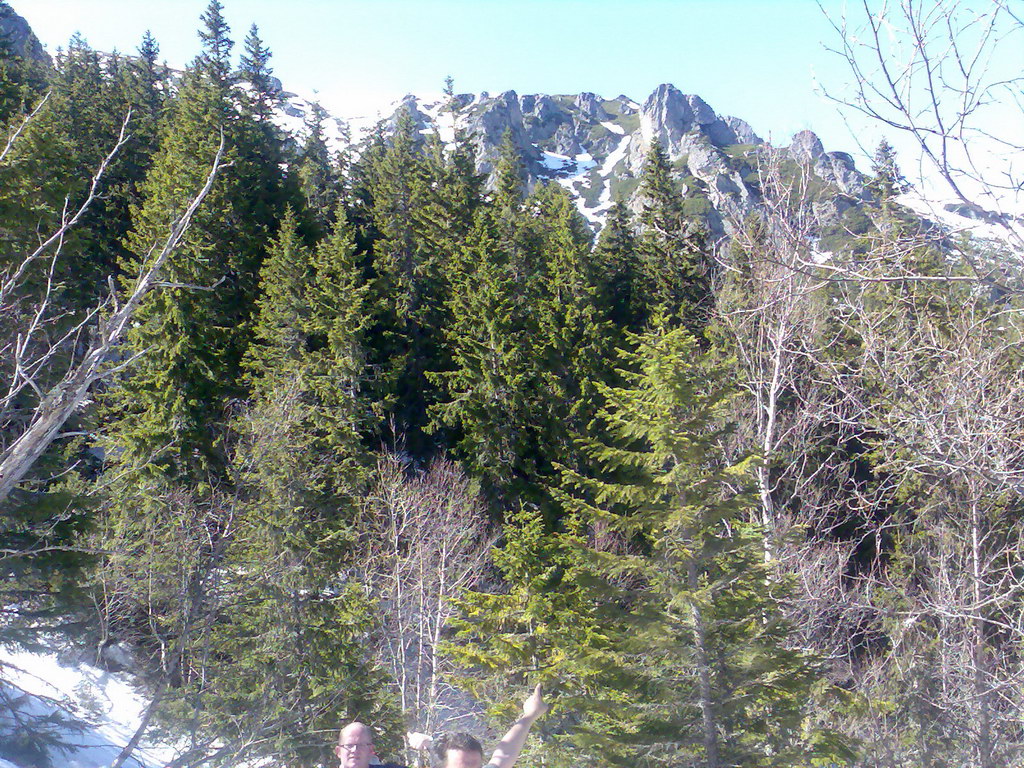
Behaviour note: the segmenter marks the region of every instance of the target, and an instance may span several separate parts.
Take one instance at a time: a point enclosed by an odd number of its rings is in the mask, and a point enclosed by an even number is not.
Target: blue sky
[[[587,90],[609,98],[622,93],[642,102],[658,83],[671,82],[684,91],[701,95],[719,114],[732,114],[747,120],[761,136],[785,145],[793,133],[807,127],[818,132],[827,149],[856,152],[856,143],[831,104],[820,95],[816,82],[840,90],[847,76],[836,56],[824,48],[834,41],[829,23],[813,0],[328,0],[225,0],[225,13],[238,49],[253,21],[274,55],[272,64],[287,89],[307,95],[317,92],[326,106],[340,115],[360,115],[408,92],[438,92],[449,73],[460,92],[572,93]],[[197,26],[208,0],[8,0],[17,12],[26,17],[51,53],[78,30],[97,49],[133,52],[146,28],[151,30],[160,44],[162,56],[171,66],[182,67],[198,52]],[[870,149],[883,135],[873,126],[857,130],[858,137]],[[840,1],[824,3],[834,13],[842,12]]]

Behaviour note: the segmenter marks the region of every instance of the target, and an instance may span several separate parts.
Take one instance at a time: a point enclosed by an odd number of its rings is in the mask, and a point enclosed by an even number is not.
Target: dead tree
[[[376,485],[366,505],[367,580],[373,596],[385,608],[378,653],[392,679],[410,727],[428,732],[445,723],[450,706],[464,703],[452,699],[460,695],[444,678],[448,669],[440,651],[441,641],[455,608],[451,601],[462,591],[475,585],[483,572],[492,542],[482,504],[471,494],[469,481],[458,465],[446,459],[437,460],[422,474],[410,472],[405,462],[392,454],[379,460]]]
[[[118,141],[94,174],[87,196],[74,212],[65,211],[59,227],[15,267],[0,277],[0,312],[12,312],[18,290],[32,266],[45,257],[51,259],[44,293],[27,315],[29,324],[0,350],[13,361],[13,377],[0,397],[0,420],[22,392],[30,387],[38,393],[39,400],[17,438],[0,453],[0,504],[4,501],[55,439],[70,416],[84,403],[91,388],[98,380],[129,364],[130,360],[112,366],[111,361],[140,302],[157,283],[162,266],[177,247],[193,216],[211,189],[221,168],[225,144],[224,135],[205,183],[171,227],[167,239],[161,244],[155,243],[123,297],[115,288],[112,277],[108,279],[110,290],[106,299],[55,340],[39,345],[33,343],[54,310],[50,304],[54,290],[52,275],[66,236],[77,224],[96,198],[106,170],[126,141],[127,117]],[[39,388],[45,373],[53,373],[61,358],[59,352],[88,338],[86,353],[73,359],[57,382],[44,392]]]

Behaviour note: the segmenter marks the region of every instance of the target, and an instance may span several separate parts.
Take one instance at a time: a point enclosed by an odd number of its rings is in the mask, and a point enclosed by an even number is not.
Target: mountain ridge
[[[704,99],[667,83],[658,86],[641,104],[622,94],[609,100],[589,91],[576,94],[518,94],[514,89],[496,94],[457,94],[453,99],[459,125],[475,150],[477,169],[492,185],[501,142],[507,132],[521,157],[526,188],[548,181],[567,187],[582,214],[598,230],[613,202],[620,199],[636,211],[640,204],[636,191],[649,142],[659,140],[673,166],[673,177],[693,216],[701,220],[714,240],[725,237],[761,202],[757,181],[757,151],[767,145],[748,122],[738,117],[718,114]],[[837,222],[848,208],[872,199],[850,153],[825,151],[819,136],[808,130],[797,133],[785,153],[805,167],[829,190],[828,201]],[[335,116],[337,146],[357,149],[376,126],[395,127],[400,111],[407,110],[421,135],[437,134],[447,143],[454,134],[444,97],[424,97],[408,94],[372,119]],[[284,109],[295,118],[307,112],[309,102],[287,93]]]

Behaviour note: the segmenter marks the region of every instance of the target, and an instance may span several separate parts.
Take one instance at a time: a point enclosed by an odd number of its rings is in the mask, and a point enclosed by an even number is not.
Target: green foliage
[[[229,37],[230,30],[223,15],[224,5],[218,0],[210,0],[205,11],[200,17],[203,25],[197,32],[203,47],[203,51],[194,64],[194,68],[201,72],[212,81],[222,85],[226,84],[231,71],[230,56],[234,43]]]
[[[272,75],[273,71],[269,63],[272,55],[260,39],[257,26],[252,24],[244,44],[245,49],[240,61],[240,73],[243,80],[249,87],[244,94],[244,102],[246,110],[258,124],[269,121],[279,100],[279,94]]]
[[[609,333],[624,330],[638,332],[641,328],[643,309],[639,304],[639,267],[633,219],[626,205],[621,200],[615,202],[609,212],[593,253],[595,273],[599,276],[599,295],[597,303],[610,323]],[[617,339],[612,347],[621,347],[621,339]]]
[[[660,144],[654,141],[649,148],[640,181],[639,193],[642,201],[640,217],[641,231],[638,246],[641,267],[642,303],[649,318],[663,316],[681,323],[699,338],[707,321],[711,300],[711,267],[699,229],[686,221],[682,199],[676,190],[667,156]]]
[[[703,195],[695,195],[693,196],[687,196],[683,201],[681,210],[684,217],[694,221],[699,221],[714,209],[710,200]]]
[[[480,212],[454,269],[451,305],[452,322],[445,333],[452,358],[452,369],[435,375],[447,398],[433,408],[434,419],[457,434],[456,450],[472,474],[483,479],[494,489],[504,487],[534,471],[534,428],[530,419],[537,383],[531,364],[529,344],[533,322],[526,309],[518,267],[512,253],[501,243],[499,222],[491,211]]]
[[[872,176],[865,185],[884,204],[892,198],[908,190],[909,186],[898,166],[894,148],[883,138],[876,149],[872,162]]]
[[[516,159],[507,155],[499,170],[499,183],[492,206],[479,217],[454,273],[448,343],[452,351],[452,370],[437,373],[447,398],[433,409],[436,421],[459,434],[458,453],[489,490],[506,503],[514,496],[546,504],[542,478],[550,475],[553,460],[570,461],[573,451],[568,435],[588,421],[594,405],[594,382],[606,377],[607,342],[597,306],[599,282],[590,257],[590,233],[566,192],[556,185],[540,186],[528,200],[521,201]]]
[[[118,453],[118,463],[144,467],[173,476],[178,473],[202,477],[208,472],[224,472],[224,410],[227,400],[239,393],[238,375],[266,241],[288,197],[280,171],[281,148],[268,119],[246,109],[238,116],[225,70],[230,45],[218,2],[212,2],[204,16],[206,49],[185,74],[154,163],[143,185],[143,202],[133,210],[133,230],[125,241],[132,254],[122,263],[128,275],[137,274],[155,248],[161,247],[173,223],[206,180],[223,137],[226,146],[222,162],[230,164],[231,172],[221,174],[178,248],[164,266],[163,279],[172,286],[146,296],[129,337],[129,348],[140,355],[130,374],[119,380],[108,398],[117,416],[111,425],[109,443]],[[258,38],[250,37],[250,48],[259,48]]]
[[[745,491],[749,461],[716,467],[710,447],[722,437],[716,421],[729,392],[718,389],[714,372],[701,367],[695,341],[681,330],[650,333],[624,359],[625,386],[609,389],[592,437],[581,442],[594,470],[583,473],[564,467],[561,500],[571,514],[564,532],[552,532],[537,509],[525,509],[507,521],[505,546],[493,555],[506,587],[501,593],[469,592],[460,604],[463,614],[449,652],[472,672],[466,682],[499,719],[508,717],[507,704],[515,687],[540,681],[558,693],[550,718],[555,735],[542,752],[554,765],[578,764],[581,758],[595,765],[789,766],[827,757],[850,757],[841,740],[805,729],[811,696],[820,686],[821,669],[812,657],[790,648],[789,630],[779,611],[786,587],[765,560],[762,532],[748,521],[750,501]]]
[[[236,71],[222,5],[214,0],[203,15],[203,52],[173,88],[148,33],[135,57],[101,56],[76,35],[48,74],[0,49],[0,115],[9,131],[49,84],[52,94],[0,167],[0,274],[12,267],[81,200],[130,109],[129,139],[107,170],[93,208],[0,309],[0,338],[19,339],[49,284],[52,310],[32,341],[63,337],[114,284],[126,289],[205,179],[223,133],[228,164],[110,363],[116,374],[66,425],[66,431],[3,510],[3,641],[27,644],[58,620],[79,626],[84,604],[99,606],[87,642],[126,642],[137,652],[164,728],[254,744],[238,757],[301,765],[326,763],[339,721],[357,716],[402,731],[385,682],[366,651],[380,635],[379,612],[358,580],[367,472],[381,443],[393,443],[414,468],[449,450],[481,486],[505,534],[492,559],[501,583],[464,594],[450,652],[465,668],[460,682],[487,704],[494,724],[506,725],[527,686],[542,681],[555,695],[543,742],[531,755],[555,765],[802,766],[853,761],[845,743],[822,723],[864,739],[863,763],[966,764],[983,752],[1011,766],[1019,740],[1013,706],[1001,698],[1019,676],[1018,588],[944,608],[971,573],[969,543],[978,531],[978,587],[1015,583],[1020,511],[1015,485],[987,486],[1018,471],[1016,400],[996,408],[957,397],[1014,394],[1020,359],[1011,253],[987,254],[965,241],[956,255],[911,239],[924,229],[894,198],[905,187],[891,147],[880,145],[868,185],[878,204],[857,205],[789,158],[780,169],[793,222],[834,205],[835,224],[795,244],[833,252],[830,268],[856,270],[865,280],[801,284],[796,315],[779,316],[788,284],[770,250],[785,240],[766,218],[750,217],[729,274],[717,280],[697,222],[711,211],[704,184],[652,145],[641,177],[615,181],[616,203],[596,245],[565,189],[541,184],[530,193],[510,135],[502,143],[495,188],[485,192],[469,137],[457,130],[453,145],[421,136],[407,113],[393,131],[382,125],[352,164],[327,149],[324,111],[314,105],[300,150],[271,121],[278,99],[269,52],[253,26]],[[805,539],[793,541],[753,525],[748,470],[762,468],[779,514],[808,517]],[[775,380],[763,363],[721,371],[715,363],[772,341],[781,316],[801,329],[778,348],[800,359]],[[829,698],[821,661],[802,651],[782,611],[812,613],[801,642],[825,646],[856,696]],[[772,382],[780,441],[763,467],[743,458],[766,417],[758,391]],[[835,576],[836,605],[816,593],[797,594],[773,560],[777,541],[809,578]],[[40,395],[27,385],[0,413],[0,447],[6,448],[30,420]],[[43,365],[34,383],[44,392],[85,347],[74,334]],[[753,148],[721,147],[730,167],[750,178]],[[39,761],[43,744],[21,734],[5,754]],[[606,102],[618,125],[635,131],[640,118]],[[595,170],[578,191],[592,204],[602,188]],[[4,387],[21,381],[9,355],[0,361]],[[938,428],[974,424],[962,446]],[[745,317],[747,335],[724,322],[725,312]],[[829,575],[814,558],[834,544]],[[997,287],[980,291],[968,262]],[[970,353],[961,383],[945,378]],[[463,118],[449,83],[449,118]],[[734,400],[730,376],[753,394]],[[867,565],[878,584],[858,593]],[[723,428],[724,411],[741,421],[736,432]],[[614,369],[615,347],[635,345]],[[636,219],[622,201],[639,192]]]
[[[124,250],[119,240],[128,227],[126,211],[135,189],[135,181],[149,164],[149,148],[140,140],[123,146],[96,187],[97,198],[72,230],[26,269],[23,280],[0,303],[0,336],[8,340],[0,367],[5,393],[14,396],[0,405],[0,448],[7,449],[31,422],[43,396],[85,350],[85,334],[72,330],[87,319],[108,289],[107,280]],[[106,63],[77,35],[57,58],[49,96],[12,147],[0,172],[2,187],[0,194],[0,273],[7,276],[86,199],[92,176],[115,146],[128,110],[144,113],[141,94],[127,88],[130,73],[116,56]],[[83,407],[64,424],[65,433],[36,462],[22,487],[4,502],[0,538],[6,554],[2,559],[8,620],[2,624],[23,642],[43,630],[60,613],[83,603],[81,568],[91,560],[78,546],[91,528],[95,511],[88,497],[98,462],[84,437],[95,427],[95,413]],[[20,367],[33,359],[43,361],[30,373],[15,371],[14,340],[20,344]]]
[[[221,422],[225,399],[237,391],[235,381],[244,341],[241,333],[247,320],[251,296],[229,274],[247,274],[256,258],[230,216],[241,195],[237,177],[221,177],[177,250],[165,265],[163,279],[174,286],[148,295],[137,313],[137,323],[129,335],[130,350],[141,355],[129,374],[112,389],[109,400],[118,417],[112,425],[111,447],[119,453],[119,462],[149,467],[171,475],[205,472],[223,466],[222,432],[214,427]],[[175,104],[175,112],[152,169],[144,185],[145,202],[136,210],[134,230],[128,241],[134,256],[124,265],[129,275],[137,272],[166,237],[172,222],[209,175],[227,116],[226,93],[221,85],[190,69]],[[225,154],[229,163],[238,156],[233,148]]]
[[[296,174],[300,193],[305,203],[305,207],[321,234],[330,224],[344,193],[341,158],[332,157],[326,142],[324,126],[328,114],[319,103],[313,103],[305,124],[305,141],[299,156]]]
[[[504,588],[501,592],[469,592],[457,603],[461,616],[452,622],[455,638],[444,649],[467,673],[458,681],[486,705],[489,718],[499,729],[515,719],[522,692],[539,683],[565,697],[555,697],[545,722],[568,724],[576,718],[575,703],[566,696],[566,692],[589,689],[594,679],[604,679],[618,659],[581,584],[584,575],[579,550],[583,542],[570,534],[550,533],[539,508],[525,507],[509,515],[504,530],[504,544],[493,552],[494,565],[502,577]],[[530,744],[522,759],[551,761],[552,765],[576,765],[571,743],[563,750],[555,739],[539,750]]]
[[[610,686],[586,692],[589,708],[605,717],[584,722],[576,743],[603,764],[737,765],[788,766],[828,754],[819,751],[815,734],[804,731],[809,701],[822,672],[813,658],[790,648],[789,630],[779,611],[786,587],[766,561],[762,532],[749,521],[749,460],[716,466],[710,447],[721,439],[722,428],[715,424],[730,393],[719,388],[722,373],[702,368],[694,339],[678,330],[651,332],[625,359],[627,385],[608,391],[608,405],[602,412],[603,436],[586,441],[586,449],[603,471],[594,477],[566,470],[564,500],[584,530],[601,533],[604,542],[586,548],[586,563],[595,578],[590,594],[604,610],[603,622],[622,660]],[[622,669],[633,680],[627,701],[623,703]]]
[[[438,218],[437,185],[445,185],[443,163],[437,160],[430,166],[417,141],[417,133],[410,112],[403,111],[391,139],[369,155],[365,166],[369,222],[372,226],[373,309],[375,322],[370,331],[371,364],[383,371],[377,398],[394,415],[389,439],[418,453],[425,452],[428,441],[423,432],[432,400],[426,372],[445,368],[439,330],[445,326],[448,280],[444,267],[446,252],[435,245],[446,237],[443,223],[448,215],[465,221],[466,211],[446,211]]]

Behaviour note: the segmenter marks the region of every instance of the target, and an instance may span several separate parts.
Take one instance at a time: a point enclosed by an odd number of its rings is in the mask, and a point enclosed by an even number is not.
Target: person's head
[[[373,751],[373,732],[369,727],[359,722],[353,722],[343,728],[340,733],[338,743],[335,752],[341,762],[341,768],[368,768]]]
[[[438,756],[442,761],[445,768],[483,768],[483,748],[478,740],[466,733],[457,732],[448,735],[440,740],[436,747]]]

